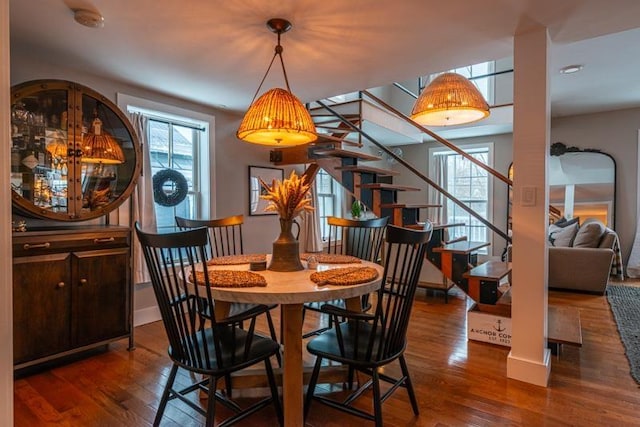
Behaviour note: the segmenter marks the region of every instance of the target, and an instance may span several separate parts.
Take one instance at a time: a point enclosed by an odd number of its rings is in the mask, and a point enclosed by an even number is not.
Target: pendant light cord
[[[283,49],[283,48],[280,43],[280,40],[281,32],[278,32],[278,34],[277,45],[275,49],[275,53],[274,58],[276,54],[277,55],[279,56],[283,73],[287,90],[291,92],[289,85],[288,78],[282,55]]]
[[[277,36],[277,43],[274,54],[268,67],[251,101],[250,105],[252,105],[256,98],[264,82],[270,71],[276,57],[279,56],[287,90],[291,93],[289,85],[288,78],[282,55],[283,49],[280,42],[282,32],[278,31]]]

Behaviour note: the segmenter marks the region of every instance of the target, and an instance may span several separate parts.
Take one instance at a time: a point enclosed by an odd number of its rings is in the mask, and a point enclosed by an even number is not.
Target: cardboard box
[[[512,329],[511,322],[511,318],[490,313],[482,312],[477,305],[473,305],[467,313],[467,334],[469,340],[480,341],[503,346],[510,347],[511,343],[511,335]]]

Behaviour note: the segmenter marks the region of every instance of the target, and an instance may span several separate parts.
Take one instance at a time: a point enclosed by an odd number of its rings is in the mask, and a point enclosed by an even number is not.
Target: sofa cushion
[[[597,248],[605,231],[605,227],[603,223],[599,221],[590,221],[582,224],[577,233],[573,242],[573,247]]]
[[[601,248],[613,248],[617,241],[617,235],[614,231],[607,227],[605,230],[604,234],[602,237],[598,247]]]
[[[549,226],[549,241],[553,247],[571,247],[578,230],[578,223],[573,224],[563,228],[553,225],[553,224]]]

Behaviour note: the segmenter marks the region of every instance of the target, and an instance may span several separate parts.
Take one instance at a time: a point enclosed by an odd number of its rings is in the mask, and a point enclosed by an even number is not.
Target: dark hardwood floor
[[[398,390],[383,406],[385,426],[479,426],[498,425],[521,426],[607,426],[640,425],[640,389],[630,375],[628,363],[606,297],[573,293],[549,292],[550,304],[578,307],[582,316],[583,348],[564,346],[561,356],[553,356],[549,388],[544,388],[508,379],[506,373],[507,348],[467,340],[465,317],[466,301],[461,292],[454,290],[449,304],[445,304],[441,293],[431,294],[419,289],[411,321],[407,359],[419,402],[420,416],[414,418],[405,390]],[[15,380],[15,426],[150,426],[171,365],[166,354],[167,342],[160,322],[136,328],[136,350],[128,353],[126,341],[113,343],[108,352]],[[310,426],[362,426],[370,423],[315,403],[306,422]],[[162,426],[201,426],[204,419],[185,405],[175,401],[169,404]],[[253,426],[276,426],[274,409],[266,408],[238,425]],[[180,374],[179,381],[190,382],[189,374]],[[370,409],[370,399],[360,402],[361,407]],[[218,405],[220,417],[229,415]],[[308,326],[317,321],[310,313]]]

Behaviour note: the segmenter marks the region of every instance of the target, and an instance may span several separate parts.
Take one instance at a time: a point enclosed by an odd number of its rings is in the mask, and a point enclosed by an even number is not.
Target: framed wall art
[[[284,178],[284,169],[279,168],[256,166],[249,166],[249,215],[255,216],[264,215],[277,215],[277,212],[265,212],[268,202],[264,200],[260,199],[260,195],[264,194],[264,190],[260,184],[260,179],[269,184],[271,184],[274,179],[282,181]]]

